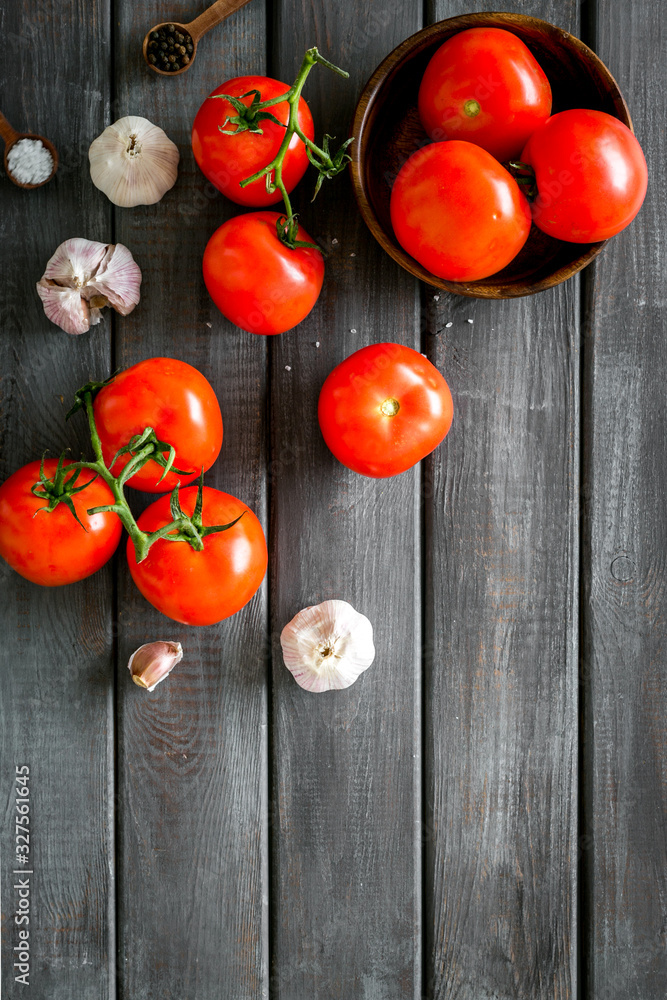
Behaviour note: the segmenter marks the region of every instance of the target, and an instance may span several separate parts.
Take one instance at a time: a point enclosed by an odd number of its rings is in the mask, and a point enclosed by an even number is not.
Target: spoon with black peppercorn
[[[16,185],[24,189],[32,189],[41,186],[51,180],[58,167],[58,154],[52,143],[43,136],[30,133],[19,133],[10,124],[0,111],[0,135],[5,142],[4,167],[8,177]]]
[[[161,75],[174,76],[183,73],[190,68],[195,58],[199,39],[210,30],[246,4],[250,0],[218,0],[194,20],[183,24],[174,21],[158,23],[146,35],[143,42],[143,56],[150,68]]]

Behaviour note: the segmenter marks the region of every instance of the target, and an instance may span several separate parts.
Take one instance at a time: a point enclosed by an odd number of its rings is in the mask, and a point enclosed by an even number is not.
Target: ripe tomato
[[[219,94],[225,94],[242,99],[246,107],[252,103],[253,96],[242,97],[251,91],[259,90],[262,100],[272,99],[289,91],[289,86],[271,78],[260,76],[245,76],[232,79],[217,87],[202,104],[195,118],[192,131],[192,149],[199,167],[211,183],[234,202],[247,206],[264,207],[282,200],[281,191],[267,194],[265,178],[261,178],[244,188],[239,187],[240,182],[260,170],[275,158],[285,134],[284,129],[267,118],[258,122],[262,135],[248,130],[236,135],[225,135],[220,130],[220,126],[230,131],[236,127],[231,124],[223,124],[228,117],[236,116],[237,112],[229,102],[222,99],[210,99]],[[309,162],[304,144],[295,133],[292,138],[283,163],[282,177],[289,194],[304,174]],[[314,139],[314,128],[311,113],[304,99],[300,98],[297,115],[300,128],[309,139]],[[289,117],[289,104],[285,101],[266,109],[285,125]]]
[[[151,460],[128,480],[128,485],[150,493],[161,493],[173,490],[176,485],[191,483],[204,470],[209,469],[219,454],[223,436],[223,427],[219,404],[211,385],[201,373],[187,363],[174,359],[157,357],[145,360],[121,372],[95,396],[93,407],[95,420],[107,466],[118,450],[147,427],[153,427],[159,440],[171,445],[176,449],[175,468],[187,471],[187,476],[171,472],[159,483],[164,469]],[[112,469],[116,476],[127,463],[129,455],[122,455]]]
[[[158,539],[151,547],[146,558],[137,564],[133,544],[128,539],[127,558],[131,574],[139,590],[150,603],[169,618],[190,625],[210,625],[230,616],[242,608],[257,591],[265,575],[267,564],[267,547],[261,524],[253,512],[236,497],[205,486],[203,492],[203,525],[227,524],[243,514],[239,521],[228,530],[205,536],[203,551],[195,551],[187,542]],[[163,496],[152,504],[138,519],[138,525],[144,532],[151,532],[171,522],[170,496]],[[191,516],[195,508],[198,487],[194,486],[180,490],[180,501],[183,511]]]
[[[451,281],[469,281],[484,278],[499,271],[515,257],[524,245],[530,231],[530,211],[527,201],[512,177],[491,155],[479,146],[467,142],[452,140],[423,147],[413,154],[400,170],[391,192],[390,211],[394,231],[401,246],[434,275]]]
[[[122,526],[118,516],[112,513],[87,514],[87,509],[114,503],[113,494],[106,484],[89,471],[83,469],[76,481],[76,487],[89,483],[85,489],[72,495],[71,500],[81,524],[75,518],[64,502],[60,502],[52,511],[42,510],[49,502],[33,494],[30,489],[40,481],[40,461],[33,461],[19,469],[0,486],[0,554],[15,571],[28,580],[44,586],[58,586],[82,580],[99,570],[112,556],[120,540]],[[49,479],[55,475],[58,464],[57,459],[45,459],[44,472]],[[72,478],[66,474],[66,482]]]
[[[377,478],[393,476],[410,468],[436,448],[448,432],[452,422],[453,408],[451,393],[443,376],[424,356],[409,347],[394,343],[380,343],[357,350],[334,369],[326,379],[319,396],[318,417],[324,440],[337,459],[348,468],[367,476]]]
[[[430,61],[421,82],[418,100],[420,118],[427,133],[434,140],[456,139],[469,141],[482,147],[499,160],[515,159],[534,130],[546,120],[551,112],[552,96],[550,84],[544,72],[526,45],[510,31],[491,27],[480,27],[463,31],[448,39],[436,52]]]
[[[648,176],[646,162],[639,143],[628,127],[617,119],[603,112],[587,109],[572,109],[555,114],[530,138],[520,158],[535,170],[538,195],[532,205],[533,219],[538,228],[558,239],[576,243],[586,243],[607,239],[624,229],[638,213],[646,193]]]
[[[324,275],[324,263],[320,251],[312,248],[289,249],[278,239],[275,225],[280,216],[274,212],[256,212],[232,218],[222,225],[209,240],[203,258],[203,274],[208,291],[219,310],[234,324],[250,332],[260,334],[279,334],[297,325],[312,309],[320,293]],[[299,227],[298,241],[313,242],[305,231]]]

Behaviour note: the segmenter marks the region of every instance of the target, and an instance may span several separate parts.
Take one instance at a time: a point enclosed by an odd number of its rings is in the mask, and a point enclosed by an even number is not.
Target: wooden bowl
[[[546,73],[553,91],[553,113],[572,108],[590,108],[610,113],[632,129],[628,108],[611,73],[591,49],[567,32],[543,20],[511,13],[479,13],[455,17],[430,25],[402,42],[376,69],[360,96],[350,133],[356,137],[350,148],[352,159],[350,166],[355,194],[363,218],[380,245],[409,273],[436,287],[453,293],[480,298],[511,298],[535,293],[559,284],[586,266],[602,249],[607,240],[588,244],[567,243],[554,239],[532,226],[527,242],[518,256],[506,268],[487,278],[469,282],[449,282],[432,274],[402,249],[393,232],[389,213],[391,187],[401,166],[416,149],[430,141],[419,120],[417,101],[420,82],[429,60],[441,44],[457,32],[474,27],[500,27],[515,33],[526,44]]]

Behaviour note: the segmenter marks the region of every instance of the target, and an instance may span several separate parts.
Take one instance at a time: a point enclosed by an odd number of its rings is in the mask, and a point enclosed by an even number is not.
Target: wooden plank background
[[[218,314],[201,280],[200,258],[210,233],[238,210],[214,190],[196,168],[188,142],[193,115],[210,89],[232,76],[259,71],[289,83],[310,44],[351,73],[347,82],[318,66],[305,87],[317,128],[345,138],[360,89],[386,53],[425,23],[485,7],[446,0],[250,4],[202,41],[193,70],[176,80],[157,78],[143,66],[139,45],[148,27],[165,16],[192,19],[204,5],[181,0],[167,11],[153,0],[16,4],[0,4],[0,26],[13,54],[1,69],[3,110],[14,126],[48,134],[62,154],[58,177],[41,191],[22,192],[1,178],[0,472],[3,478],[45,450],[86,449],[84,421],[63,422],[72,392],[81,383],[155,354],[182,358],[205,372],[220,398],[226,440],[207,482],[242,498],[258,513],[269,536],[268,580],[246,610],[217,626],[197,630],[166,621],[136,593],[121,555],[89,582],[43,591],[0,566],[0,719],[2,954],[1,995],[12,997],[14,765],[31,765],[35,873],[32,996],[66,1000],[661,1000],[667,992],[665,558],[665,181],[663,12],[660,1],[509,0],[504,9],[546,18],[590,42],[619,80],[649,162],[650,190],[643,212],[584,275],[540,296],[500,303],[463,299],[420,286],[380,251],[358,216],[347,175],[327,184],[311,206],[312,176],[302,183],[294,201],[327,258],[324,290],[313,312],[296,330],[269,340],[240,332]],[[369,481],[339,466],[324,445],[315,422],[318,391],[330,369],[358,346],[393,339],[426,352],[451,384],[456,414],[448,440],[424,465],[392,480]],[[143,269],[142,303],[129,317],[106,320],[89,335],[68,338],[47,322],[32,288],[57,244],[71,235],[125,243]],[[279,631],[300,608],[331,597],[347,599],[375,624],[377,659],[348,691],[311,697],[296,686],[281,663]],[[109,122],[132,112],[162,126],[182,151],[177,186],[155,207],[115,210],[89,181],[87,147]],[[170,680],[149,695],[130,684],[125,664],[133,648],[153,638],[181,639],[186,657]]]

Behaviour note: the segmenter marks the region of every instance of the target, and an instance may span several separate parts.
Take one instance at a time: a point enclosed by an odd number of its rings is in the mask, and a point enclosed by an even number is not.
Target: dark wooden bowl
[[[493,26],[506,29],[520,37],[543,67],[553,90],[553,113],[572,108],[592,108],[614,115],[632,129],[628,108],[611,73],[591,49],[567,32],[543,20],[511,13],[480,13],[454,17],[429,26],[405,40],[376,69],[360,96],[350,133],[356,137],[350,148],[353,186],[361,214],[377,241],[405,270],[433,286],[453,293],[480,298],[509,298],[532,294],[559,284],[583,268],[598,255],[607,241],[585,244],[567,243],[554,239],[532,226],[529,238],[519,255],[503,270],[486,279],[468,282],[453,282],[436,277],[402,249],[394,235],[389,212],[391,186],[402,165],[416,149],[430,141],[420,123],[417,107],[418,88],[427,64],[439,46],[451,36],[471,27]]]

